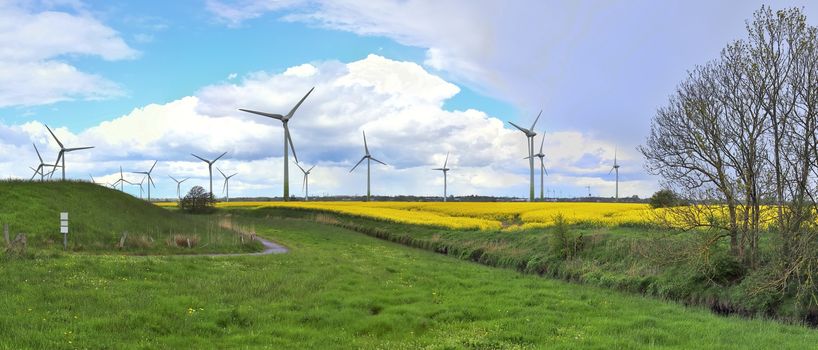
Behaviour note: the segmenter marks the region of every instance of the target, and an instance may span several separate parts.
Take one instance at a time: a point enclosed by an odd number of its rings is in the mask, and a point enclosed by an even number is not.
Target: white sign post
[[[63,240],[64,250],[67,250],[67,245],[68,225],[68,213],[66,212],[61,212],[60,215],[60,220],[61,224],[60,227],[60,231],[63,235]]]

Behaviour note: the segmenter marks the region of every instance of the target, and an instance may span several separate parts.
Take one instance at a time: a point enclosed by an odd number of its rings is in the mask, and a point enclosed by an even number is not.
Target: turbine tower
[[[305,201],[309,201],[309,196],[308,189],[309,191],[308,182],[308,177],[311,171],[315,166],[316,165],[314,165],[307,170],[306,170],[297,163],[295,163],[297,167],[301,170],[303,174],[302,191],[304,192],[305,196]]]
[[[147,199],[150,203],[151,197],[150,192],[151,186],[152,184],[155,189],[155,184],[152,179],[151,174],[151,173],[158,161],[155,161],[153,165],[151,167],[147,172],[134,172],[132,173],[139,174],[145,174],[148,180],[147,187]]]
[[[529,197],[530,201],[534,201],[535,192],[534,177],[534,169],[533,152],[534,138],[537,134],[533,131],[536,124],[538,120],[541,115],[542,111],[540,112],[532,125],[530,129],[523,128],[509,121],[509,123],[518,129],[526,135],[529,154],[528,155],[530,166],[530,190]]]
[[[365,155],[359,161],[350,171],[350,173],[359,165],[365,160],[367,160],[367,201],[369,201],[371,196],[370,185],[370,169],[371,161],[375,161],[384,165],[387,165],[381,161],[376,159],[370,155],[367,144],[365,136],[365,131],[362,131],[365,148]]]
[[[293,155],[297,164],[297,157],[289,130],[288,123],[296,111],[304,101],[311,93],[314,89],[313,86],[307,93],[290,111],[289,113],[285,115],[275,114],[251,110],[245,109],[238,109],[241,111],[255,114],[279,120],[282,122],[284,130],[284,157],[283,162],[284,166],[283,189],[283,201],[289,201],[289,175],[288,160],[289,150],[292,149]]]
[[[120,178],[112,184],[114,189],[115,189],[117,184],[121,185],[120,186],[120,191],[124,193],[124,184],[127,183],[131,185],[134,185],[134,183],[130,182],[124,178],[122,168],[120,165]]]
[[[540,148],[539,153],[532,155],[535,157],[539,158],[541,164],[540,169],[540,201],[544,200],[544,175],[548,174],[544,166],[544,158],[545,156],[543,152],[544,141],[545,135],[545,131],[543,131],[542,139]],[[528,157],[524,158],[528,160]]]
[[[451,169],[447,168],[447,165],[449,154],[447,151],[447,155],[442,168],[436,168],[432,170],[435,170],[442,171],[444,176],[444,189],[443,202],[447,202],[447,172]]]
[[[58,152],[58,156],[54,166],[55,170],[58,165],[61,159],[63,164],[61,165],[62,171],[62,180],[65,181],[65,153],[81,150],[94,148],[93,146],[89,147],[65,148],[64,146],[56,136],[47,125],[45,125],[48,130],[60,147],[60,151]],[[53,170],[50,176],[53,176]]]
[[[178,180],[172,176],[168,176],[172,179],[177,183],[177,197],[179,201],[181,200],[180,189],[180,187],[181,183],[189,179],[190,178],[181,179],[183,180]]]
[[[208,166],[210,185],[209,191],[211,195],[213,194],[212,189],[212,165],[219,159],[227,153],[228,152],[225,152],[219,156],[211,161],[191,153],[191,155],[207,163],[209,165]]]
[[[219,172],[224,178],[223,189],[223,193],[226,193],[225,202],[229,202],[229,179],[238,174],[236,173],[228,176],[223,173],[218,167],[217,169]]]
[[[618,202],[618,188],[619,176],[618,171],[620,167],[620,166],[617,161],[617,150],[615,147],[615,155],[614,164],[609,172],[608,176],[609,174],[610,176],[611,172],[615,172],[615,181],[616,185],[615,190],[615,198]]]

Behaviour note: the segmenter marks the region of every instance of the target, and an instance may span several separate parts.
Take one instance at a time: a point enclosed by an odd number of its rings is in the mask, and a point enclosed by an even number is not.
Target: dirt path
[[[255,236],[254,239],[258,241],[263,245],[265,249],[261,252],[245,253],[222,253],[200,254],[188,254],[172,255],[175,256],[184,256],[199,257],[203,256],[212,257],[220,257],[243,256],[256,256],[276,254],[282,254],[288,252],[287,248],[283,246],[259,236]]]

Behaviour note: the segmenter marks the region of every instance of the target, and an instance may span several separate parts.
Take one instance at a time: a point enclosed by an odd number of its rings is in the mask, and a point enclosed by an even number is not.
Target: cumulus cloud
[[[160,196],[175,195],[175,183],[165,176],[193,177],[185,186],[207,184],[206,165],[192,157],[191,152],[209,159],[227,151],[229,155],[215,164],[227,173],[239,172],[231,181],[231,194],[235,196],[277,196],[281,194],[283,150],[283,133],[280,121],[238,111],[242,108],[285,114],[311,87],[316,88],[289,123],[299,160],[307,166],[317,165],[309,180],[312,194],[365,194],[365,172],[358,169],[350,175],[349,170],[364,154],[361,132],[365,130],[371,154],[390,165],[373,164],[373,193],[389,195],[406,194],[432,195],[441,193],[442,177],[430,168],[441,166],[446,153],[450,151],[449,191],[453,194],[525,195],[528,183],[528,162],[522,158],[527,154],[525,137],[517,131],[506,128],[503,121],[476,109],[446,110],[441,106],[459,92],[459,88],[414,63],[395,61],[374,54],[363,59],[348,63],[332,61],[294,66],[280,73],[256,72],[228,82],[203,87],[196,94],[163,104],[153,104],[136,109],[125,115],[76,133],[60,127],[54,131],[68,147],[94,145],[94,150],[70,155],[68,169],[70,176],[85,178],[91,172],[99,182],[114,182],[118,177],[118,167],[123,164],[126,172],[147,170],[155,159],[161,160],[156,170]],[[580,188],[590,184],[602,192],[613,192],[613,180],[606,175],[613,158],[613,145],[577,130],[546,133],[544,148],[549,176],[545,179],[548,188]],[[24,125],[0,126],[0,176],[26,177],[28,172],[18,164],[33,164],[37,161],[29,142],[36,142],[52,160],[57,147],[40,123],[32,122]],[[625,177],[621,188],[643,196],[653,188],[641,179]],[[290,166],[291,193],[300,193],[301,175],[296,166]],[[637,158],[629,152],[619,152],[619,159],[624,164]],[[223,181],[215,170],[214,190],[218,195]],[[139,175],[127,174],[126,179],[139,182]]]
[[[122,89],[115,83],[95,74],[81,71],[61,59],[68,55],[78,55],[97,56],[108,61],[134,58],[139,54],[127,45],[117,32],[83,11],[76,13],[52,10],[36,10],[28,3],[0,1],[0,107],[39,105],[74,99],[97,99],[122,95]]]

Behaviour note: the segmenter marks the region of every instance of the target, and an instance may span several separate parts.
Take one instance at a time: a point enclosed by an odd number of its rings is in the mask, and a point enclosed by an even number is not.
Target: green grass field
[[[708,311],[593,287],[570,284],[504,269],[493,268],[391,243],[333,226],[302,220],[266,218],[245,218],[240,221],[292,249],[288,254],[245,257],[144,257],[65,255],[52,258],[6,260],[0,264],[0,307],[0,349],[143,348],[400,349],[444,349],[633,348],[728,349],[758,348],[801,349],[816,347],[818,330],[774,322],[715,316]]]
[[[130,254],[178,254],[256,251],[261,248],[256,244],[243,244],[234,232],[221,228],[217,217],[187,215],[157,207],[147,202],[116,190],[86,182],[48,182],[0,181],[0,225],[8,223],[12,240],[19,233],[24,233],[27,237],[29,247],[40,250],[62,250],[62,236],[60,232],[60,212],[69,212],[69,250],[76,252],[86,252],[99,253],[119,251],[116,247],[124,231],[129,231],[123,252]],[[194,238],[198,243],[194,248],[176,247],[174,237],[177,236]]]

